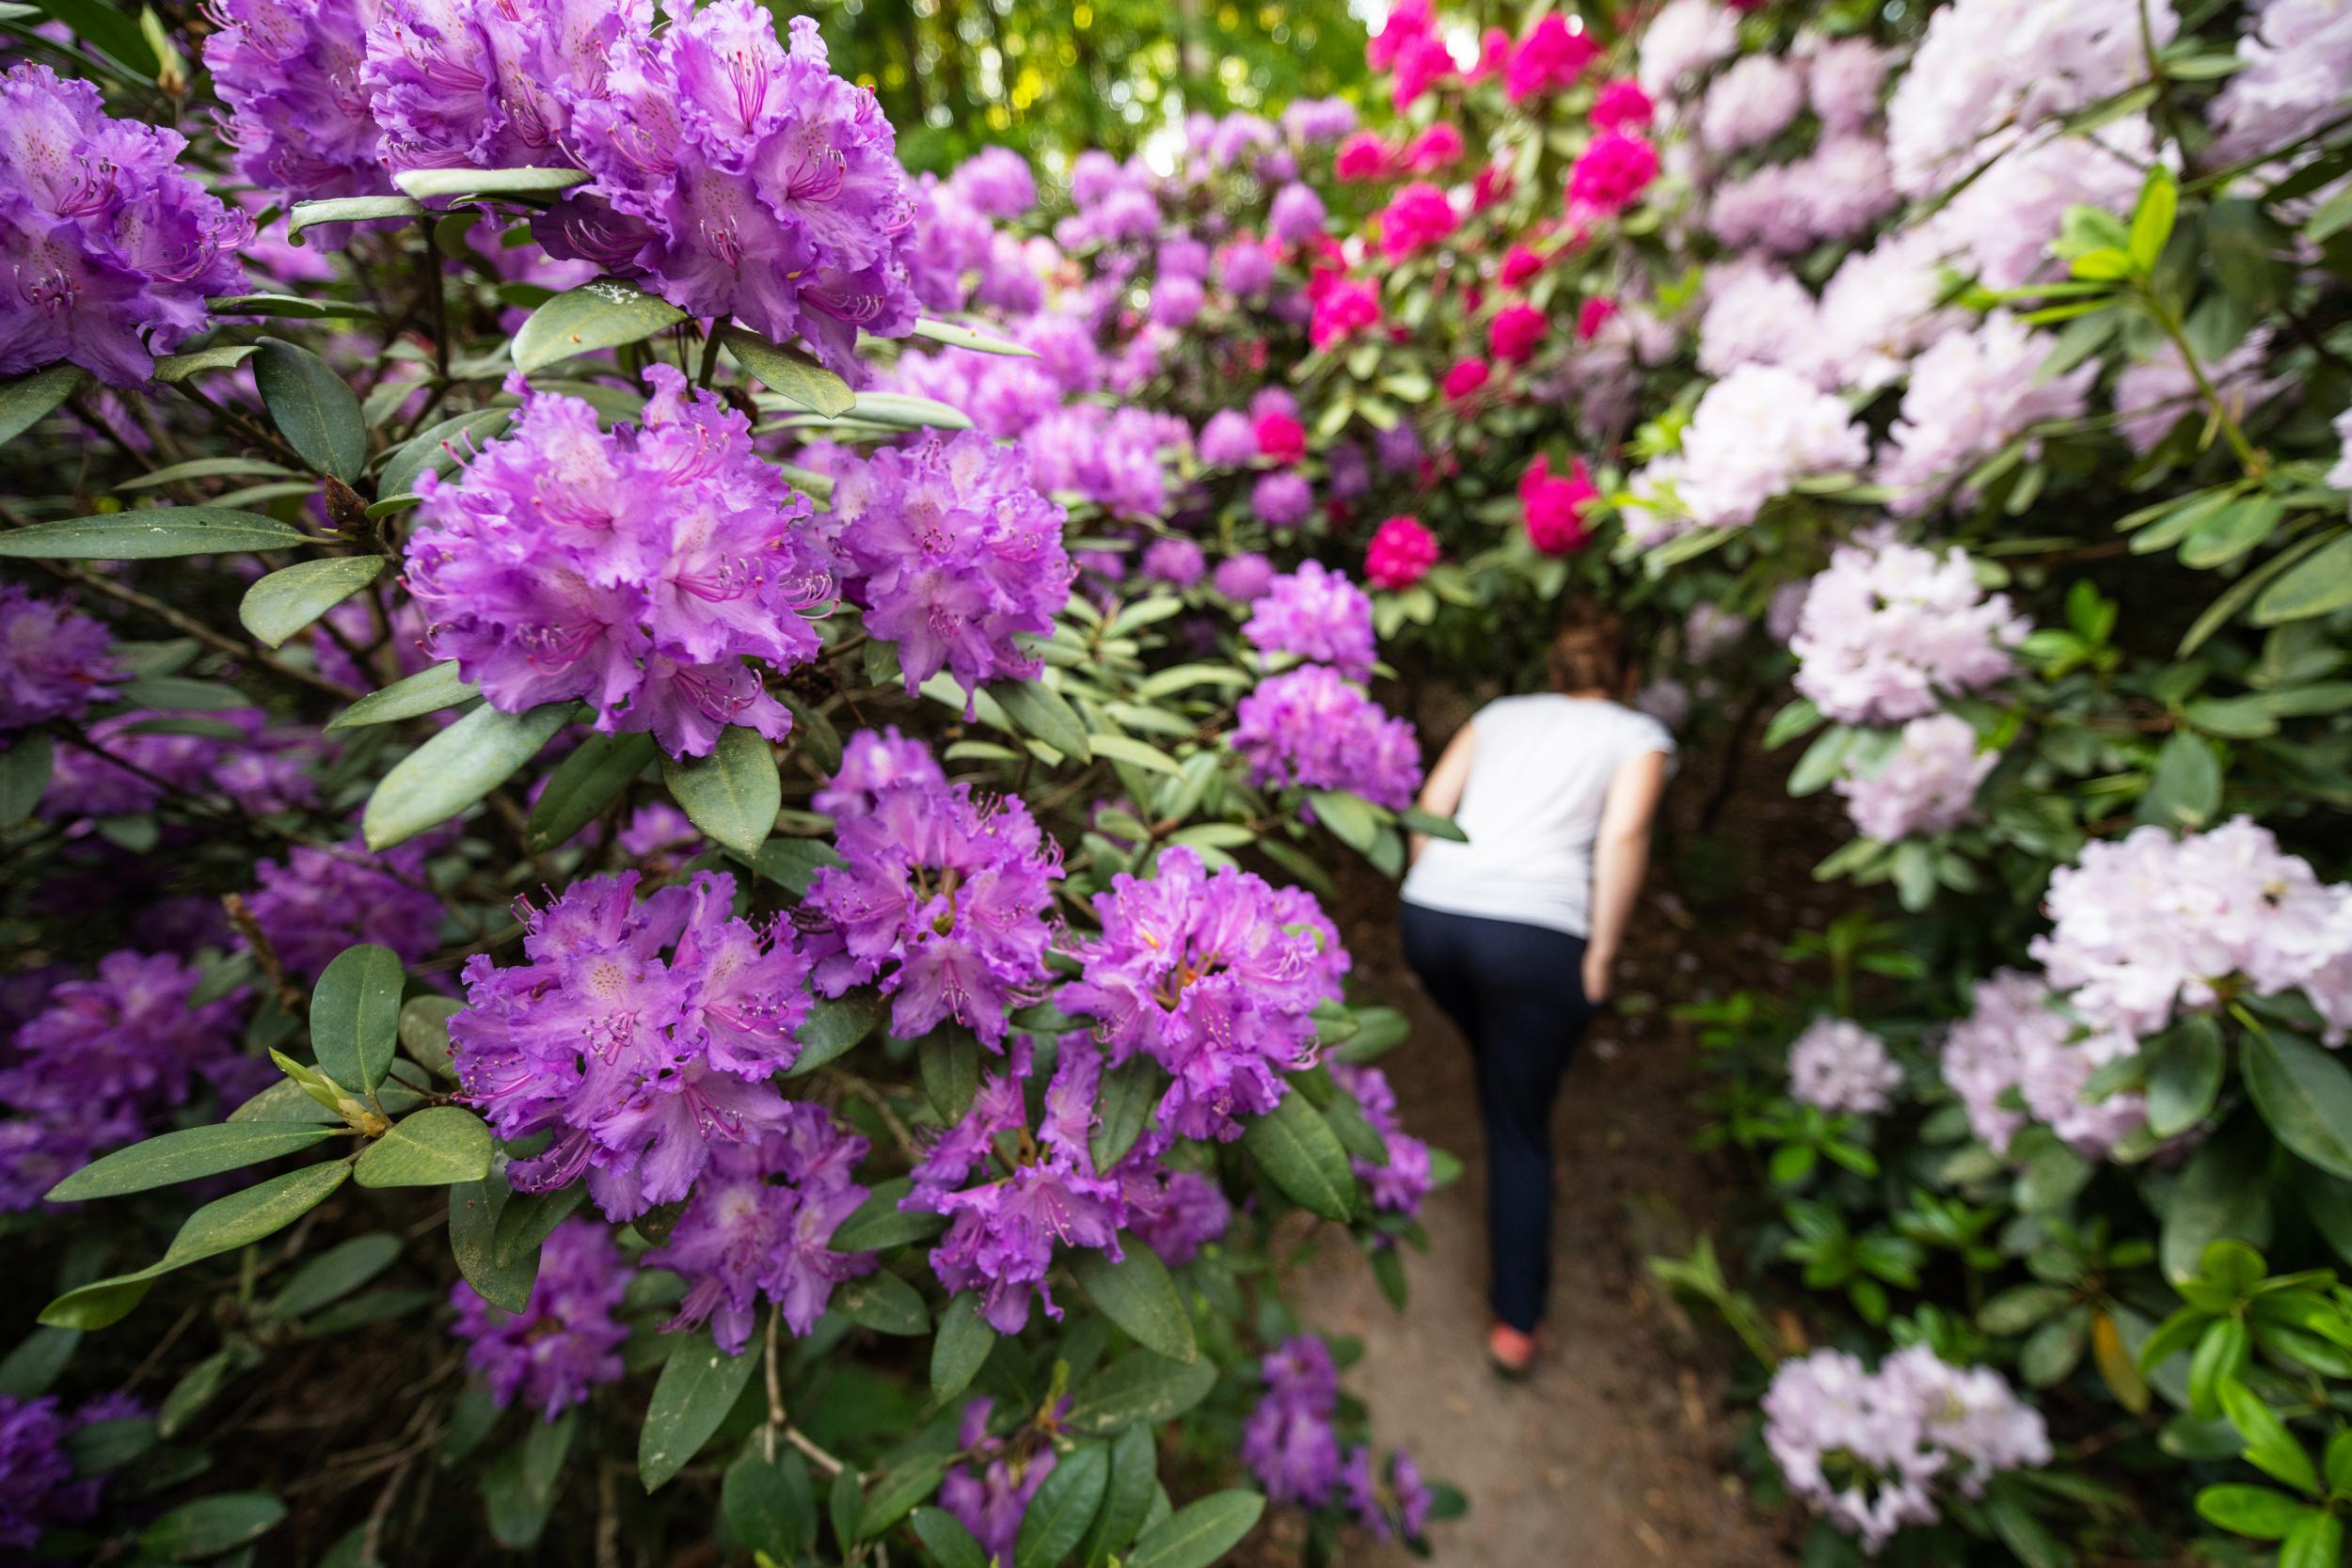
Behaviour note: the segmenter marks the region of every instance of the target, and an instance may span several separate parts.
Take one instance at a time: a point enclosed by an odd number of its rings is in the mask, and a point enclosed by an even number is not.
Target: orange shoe
[[[1506,1376],[1515,1378],[1526,1374],[1537,1354],[1537,1342],[1533,1336],[1499,1323],[1490,1328],[1486,1345],[1488,1356],[1497,1370]]]

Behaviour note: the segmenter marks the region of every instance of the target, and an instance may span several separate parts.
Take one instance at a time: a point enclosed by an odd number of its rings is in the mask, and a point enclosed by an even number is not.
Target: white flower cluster
[[[1851,1020],[1826,1017],[1816,1020],[1791,1045],[1788,1061],[1789,1096],[1826,1112],[1871,1116],[1883,1115],[1892,1107],[1891,1094],[1901,1085],[1902,1071],[1888,1054],[1883,1039]]]
[[[1888,107],[1888,140],[1898,188],[1922,198],[1946,190],[1992,154],[2051,118],[2064,116],[2123,91],[2148,76],[2140,0],[1958,0],[1938,9]],[[2156,48],[2170,42],[2179,26],[2170,0],[2144,0],[2148,30]],[[1993,145],[1979,146],[1996,132]]]
[[[1809,102],[1825,131],[1834,134],[1857,130],[1878,115],[1881,105],[1881,94],[1892,62],[1891,55],[1861,35],[1831,41],[1810,33],[1799,39],[1798,48],[1808,58],[1807,82]]]
[[[2339,459],[2326,477],[2326,483],[2335,487],[2352,491],[2352,409],[2348,409],[2334,420],[2334,430],[2341,446]]]
[[[1920,546],[1900,543],[1882,529],[1834,551],[1829,567],[1813,579],[1791,647],[1801,662],[1794,685],[1826,715],[1843,723],[1893,723],[1921,717],[1940,707],[1942,698],[1968,693],[2006,677],[2014,669],[2010,653],[2031,627],[2002,594],[1984,594],[1965,553],[1954,546],[1940,556]]]
[[[2145,455],[2187,414],[2203,415],[2200,388],[2176,346],[2164,339],[2148,357],[2123,368],[2116,379],[2113,402],[2118,414],[2117,429],[2137,452]],[[2243,420],[2250,409],[2291,385],[2289,379],[2266,373],[2272,344],[2271,328],[2258,325],[2233,350],[2201,367],[2233,418]]]
[[[1669,0],[1650,21],[1641,36],[1637,66],[1638,83],[1653,100],[1665,101],[1682,78],[1704,71],[1738,51],[1738,15],[1716,0]]]
[[[2212,108],[2217,134],[2210,154],[2214,163],[2233,162],[2295,143],[2339,117],[2344,111],[2346,84],[2352,81],[2352,7],[2340,0],[2265,0],[2237,50],[2244,68],[2230,77]]]
[[[2137,1093],[2120,1093],[2088,1103],[2082,1094],[2092,1074],[2107,1062],[2137,1053],[2137,1042],[2121,1031],[2106,1030],[2079,1038],[2076,1022],[2055,1008],[2053,992],[2042,978],[2018,970],[2003,970],[1975,987],[1972,1014],[1949,1029],[1940,1054],[1941,1074],[1965,1110],[1972,1132],[1996,1153],[2006,1154],[2014,1136],[2032,1121],[2050,1127],[2058,1137],[2088,1158],[2101,1158],[2145,1125],[2145,1099]],[[2004,1103],[2013,1089],[2024,1110]]]
[[[1766,1443],[1792,1491],[1875,1555],[1901,1527],[1932,1524],[1939,1516],[1934,1491],[1945,1484],[1976,1497],[1994,1472],[2047,1465],[2053,1455],[2044,1420],[1994,1370],[1949,1366],[1926,1346],[1914,1345],[1888,1355],[1874,1374],[1851,1354],[1827,1348],[1781,1363],[1763,1402]]]
[[[1860,392],[1874,392],[1900,378],[1915,356],[1967,321],[1956,308],[1936,308],[1942,290],[1937,265],[1937,241],[1921,231],[1883,238],[1872,250],[1848,256],[1825,287],[1806,335],[1817,385]]]
[[[1707,94],[1698,121],[1699,139],[1708,151],[1721,158],[1767,142],[1792,124],[1806,103],[1805,78],[1802,67],[1774,55],[1756,55],[1739,60],[1714,80]]]
[[[2054,928],[2031,946],[2052,987],[2068,992],[2075,1013],[2094,1030],[2119,1029],[2142,1037],[2165,1029],[2179,1009],[2211,1007],[2224,983],[2237,978],[2261,996],[2300,990],[2319,1012],[2331,1046],[2352,1032],[2352,883],[2323,884],[2307,861],[2281,851],[2272,832],[2239,816],[2210,832],[2179,837],[2160,827],[2143,824],[2121,840],[2087,844],[2076,864],[2053,872],[2044,906]]]
[[[1994,310],[1974,329],[1950,331],[1918,356],[1880,471],[1881,482],[1896,493],[1893,509],[1909,515],[1926,510],[1940,487],[2040,421],[2078,417],[2100,367],[2095,358],[2056,376],[2043,376],[2041,369],[2057,342],[2051,335],[2030,329],[2006,311]]]
[[[1929,226],[1948,251],[1963,257],[1982,285],[2004,291],[2063,273],[2050,250],[2070,206],[2087,205],[2122,215],[2131,213],[2158,147],[2148,117],[2133,114],[2085,134],[2058,135],[2028,142],[2004,153],[1953,197]]]
[[[1738,368],[1709,388],[1694,408],[1678,454],[1656,460],[1629,486],[1644,500],[1625,508],[1628,534],[1645,546],[1692,530],[1743,526],[1752,523],[1764,504],[1806,476],[1860,470],[1868,459],[1867,436],[1841,397],[1818,391],[1805,377],[1783,368],[1751,363]],[[1670,480],[1680,511],[1664,506],[1661,492]]]
[[[1967,819],[1976,790],[2000,759],[1999,751],[1979,751],[1977,733],[1963,719],[1945,713],[1912,720],[1903,726],[1895,748],[1877,770],[1866,776],[1848,775],[1835,782],[1857,831],[1867,837],[1889,844],[1915,835],[1942,832]]]
[[[1826,136],[1809,154],[1791,163],[1767,166],[1719,187],[1708,210],[1708,230],[1723,245],[1734,248],[1754,246],[1777,255],[1794,255],[1820,241],[1850,239],[1859,235],[1893,209],[1898,201],[1883,140],[1867,134]]]

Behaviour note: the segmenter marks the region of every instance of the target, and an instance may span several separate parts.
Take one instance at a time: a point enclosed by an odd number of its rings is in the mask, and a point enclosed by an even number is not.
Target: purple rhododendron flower
[[[379,0],[368,28],[363,75],[371,114],[384,130],[383,155],[390,168],[568,166],[576,106],[601,96],[613,56],[647,46],[654,15],[648,0],[606,4],[596,0]]]
[[[1253,484],[1250,499],[1251,509],[1259,518],[1276,529],[1286,530],[1304,522],[1313,512],[1313,493],[1310,482],[1301,474],[1287,469],[1263,474]]]
[[[1232,1140],[1242,1132],[1239,1117],[1269,1111],[1287,1089],[1282,1074],[1312,1058],[1316,1041],[1313,1006],[1342,995],[1338,979],[1347,961],[1311,896],[1295,889],[1276,890],[1257,876],[1227,865],[1209,875],[1196,851],[1179,846],[1163,852],[1151,880],[1122,873],[1094,901],[1103,934],[1077,945],[1084,973],[1062,991],[1059,1004],[1070,1012],[1093,1017],[1115,1067],[1142,1053],[1159,1063],[1174,1079],[1158,1107],[1162,1125],[1181,1137]]]
[[[836,845],[846,863],[818,870],[808,890],[805,908],[828,923],[807,939],[818,985],[831,997],[881,976],[883,994],[893,997],[892,1032],[901,1038],[918,1038],[949,1019],[975,1031],[990,1046],[1002,1046],[1007,1010],[1045,983],[1052,882],[1062,876],[1057,848],[1044,839],[1022,801],[977,799],[968,784],[947,785],[932,766],[865,790],[858,809],[836,818]]]
[[[1038,195],[1035,178],[1026,160],[1011,148],[993,146],[979,150],[954,170],[947,182],[958,197],[990,218],[1005,220],[1022,216],[1037,205]]]
[[[1190,588],[1200,580],[1207,571],[1205,553],[1198,542],[1183,536],[1168,536],[1153,540],[1144,550],[1140,564],[1142,575],[1182,589]]]
[[[1263,1486],[1269,1500],[1317,1508],[1330,1501],[1341,1484],[1343,1459],[1332,1420],[1339,1402],[1338,1375],[1327,1343],[1311,1333],[1294,1337],[1264,1356],[1260,1366],[1267,1390],[1245,1423],[1237,1456]]]
[[[116,1393],[92,1400],[69,1416],[53,1395],[29,1399],[0,1393],[0,1548],[29,1554],[22,1560],[34,1561],[33,1550],[46,1528],[86,1524],[96,1515],[105,1475],[81,1475],[67,1442],[79,1430],[102,1422],[142,1418],[147,1409],[127,1394]]]
[[[956,1441],[971,1459],[948,1468],[938,1492],[939,1506],[965,1527],[992,1563],[1011,1564],[1027,1506],[1058,1460],[1049,1442],[1020,1446],[988,1433],[994,1400],[983,1397],[966,1403]]]
[[[123,951],[103,957],[92,978],[59,982],[14,1034],[0,1069],[0,1103],[24,1118],[0,1124],[0,1212],[32,1208],[58,1181],[99,1153],[157,1132],[166,1114],[190,1101],[202,1082],[230,1101],[259,1087],[268,1069],[239,1049],[239,1030],[246,993],[240,990],[199,1005],[191,1001],[202,974],[177,957]]]
[[[908,692],[945,668],[969,691],[997,678],[1034,679],[1042,666],[1015,641],[1017,635],[1048,636],[1074,576],[1061,540],[1064,510],[1040,494],[1023,451],[965,431],[948,438],[931,436],[911,450],[881,450],[866,459],[842,456],[834,467],[835,484],[827,527],[855,573],[853,587],[867,606],[866,625],[875,636],[896,641]]]
[[[187,141],[176,132],[105,115],[99,90],[88,82],[60,78],[46,66],[27,61],[0,75],[0,270],[13,280],[0,294],[0,376],[13,376],[58,360],[72,360],[114,387],[147,383],[156,356],[170,353],[210,325],[205,297],[243,292],[246,273],[237,252],[254,232],[250,218],[211,194],[176,164]]]
[[[813,796],[814,808],[841,819],[872,812],[882,793],[895,784],[907,781],[945,788],[945,776],[927,744],[902,736],[895,725],[879,732],[867,730],[854,733],[843,746],[843,760],[832,782]]]
[[[1422,1201],[1433,1186],[1430,1148],[1425,1142],[1404,1132],[1393,1089],[1379,1069],[1335,1060],[1329,1065],[1334,1081],[1357,1098],[1367,1120],[1380,1135],[1388,1152],[1385,1163],[1350,1155],[1355,1175],[1366,1184],[1376,1211],[1418,1217]]]
[[[365,942],[387,946],[409,965],[427,958],[437,945],[444,911],[425,874],[426,846],[416,842],[374,854],[356,839],[327,850],[302,844],[292,847],[283,861],[264,860],[256,866],[257,889],[246,900],[254,919],[288,972],[306,982],[314,982],[332,959],[349,946]]]
[[[228,114],[218,119],[221,138],[236,150],[234,167],[239,178],[289,201],[382,194],[392,190],[385,163],[382,134],[362,82],[370,8],[356,0],[220,0],[205,13],[217,28],[204,40],[203,61]],[[333,225],[331,231],[347,236],[350,225]]]
[[[1034,1049],[1027,1036],[1018,1037],[1008,1055],[1008,1072],[987,1075],[963,1118],[942,1133],[913,1172],[914,1186],[899,1207],[948,1215],[951,1223],[930,1256],[935,1275],[949,1292],[977,1291],[980,1315],[1000,1333],[1016,1334],[1027,1325],[1033,1294],[1050,1317],[1061,1317],[1046,1279],[1057,1244],[1106,1251],[1114,1259],[1122,1256],[1117,1235],[1124,1220],[1121,1180],[1095,1173],[1088,1145],[1103,1066],[1102,1055],[1082,1035],[1064,1037],[1053,1077],[1044,1093],[1042,1120],[1034,1139],[1022,1086],[1033,1072]],[[996,1175],[995,1140],[1007,1132],[1018,1135],[1024,1153],[1006,1175]]]
[[[1229,745],[1249,763],[1252,784],[1352,791],[1392,811],[1410,805],[1422,778],[1415,727],[1407,721],[1392,717],[1328,665],[1308,665],[1269,678],[1239,704]]]
[[[77,745],[57,748],[51,778],[40,803],[42,816],[62,820],[133,815],[153,810],[167,795],[167,785],[193,794],[226,797],[249,813],[268,815],[313,804],[317,794],[303,767],[318,749],[315,732],[265,729],[265,716],[257,708],[197,714],[134,712],[95,721],[85,731],[95,751]],[[191,721],[205,727],[198,733],[174,733],[148,726]],[[236,739],[213,733],[215,725],[238,731]]]
[[[1368,679],[1376,658],[1371,600],[1346,576],[1310,559],[1295,572],[1275,578],[1266,595],[1258,600],[1242,634],[1254,646],[1265,653],[1288,653],[1333,667],[1353,680]]]
[[[1259,453],[1254,426],[1248,415],[1237,409],[1225,409],[1213,414],[1202,425],[1197,444],[1198,458],[1205,465],[1237,467],[1252,464]]]
[[[586,1173],[591,1194],[607,1215],[619,1221],[687,1196],[715,1149],[750,1141],[785,1124],[786,1105],[768,1081],[801,1053],[793,1034],[811,1006],[804,985],[809,964],[783,922],[763,929],[731,914],[736,882],[725,873],[704,873],[637,901],[634,871],[580,881],[545,908],[524,911],[526,963],[503,968],[479,954],[464,969],[469,1006],[451,1019],[452,1057],[467,1098],[509,1142],[543,1130],[554,1135],[544,1152],[508,1167],[517,1191],[553,1191]]]
[[[796,1101],[786,1104],[780,1125],[756,1140],[717,1149],[665,1244],[646,1255],[648,1265],[670,1268],[687,1280],[688,1291],[668,1329],[674,1331],[710,1322],[718,1344],[730,1354],[740,1354],[755,1325],[756,1299],[764,1291],[795,1335],[806,1334],[824,1312],[834,1285],[875,1269],[873,1254],[834,1251],[828,1243],[832,1232],[865,1201],[868,1190],[852,1179],[868,1143],[840,1127],[822,1106]]]
[[[0,584],[0,732],[19,729],[57,718],[78,719],[92,703],[110,699],[126,674],[112,656],[110,636],[105,626],[61,602],[37,598],[15,584]]]
[[[519,1401],[551,1421],[566,1408],[585,1402],[596,1386],[619,1381],[626,1371],[619,1351],[629,1331],[616,1317],[632,1274],[605,1226],[577,1216],[562,1222],[547,1238],[525,1311],[511,1314],[487,1303],[462,1278],[452,1288],[451,1302],[458,1316],[451,1331],[468,1343],[467,1367],[485,1383],[500,1409]]]
[[[745,657],[787,671],[817,655],[820,639],[801,613],[832,598],[828,554],[808,524],[809,504],[751,451],[747,420],[706,390],[690,392],[680,372],[658,363],[645,372],[654,390],[638,425],[603,432],[590,404],[573,397],[528,392],[511,433],[476,454],[454,483],[421,476],[418,526],[407,546],[407,585],[431,623],[426,641],[436,657],[453,657],[496,708],[519,713],[544,703],[582,698],[597,707],[600,731],[650,731],[672,755],[707,755],[728,725],[742,724],[780,740],[791,722]]]
[[[1190,429],[1181,418],[1127,405],[1110,411],[1093,404],[1078,404],[1054,411],[1023,434],[1023,446],[1034,466],[1036,484],[1045,492],[1074,490],[1119,517],[1157,517],[1168,509],[1168,492],[1162,453],[1189,446]]]
[[[664,296],[699,318],[733,318],[775,341],[802,338],[836,374],[862,377],[855,336],[906,337],[918,313],[907,269],[916,232],[907,178],[896,156],[894,132],[872,93],[834,74],[815,20],[791,18],[788,47],[777,40],[773,13],[751,0],[720,0],[676,18],[656,40],[628,39],[614,51],[601,94],[572,104],[570,145],[594,180],[539,224],[550,249],[620,270],[644,271]]]
[[[1230,557],[1218,564],[1213,576],[1213,583],[1218,593],[1239,604],[1249,604],[1263,597],[1270,589],[1276,574],[1272,562],[1263,555],[1251,551]]]

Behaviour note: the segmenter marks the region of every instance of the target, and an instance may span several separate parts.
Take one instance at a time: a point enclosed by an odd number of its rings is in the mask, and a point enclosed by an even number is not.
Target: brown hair
[[[1562,693],[1597,689],[1618,696],[1625,686],[1624,626],[1619,614],[1595,601],[1586,600],[1570,605],[1565,623],[1549,646],[1548,659],[1552,686]]]

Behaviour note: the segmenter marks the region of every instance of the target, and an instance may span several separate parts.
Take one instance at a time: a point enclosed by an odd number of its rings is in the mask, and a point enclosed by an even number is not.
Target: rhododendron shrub
[[[0,1203],[26,1289],[0,1399],[0,1555],[584,1560],[616,1548],[876,1562],[1056,1560],[1208,1564],[1240,1549],[1271,1500],[1309,1508],[1318,1561],[1371,1539],[1423,1542],[1461,1499],[1356,1418],[1311,1497],[1274,1483],[1244,1440],[1263,1363],[1299,1335],[1269,1238],[1307,1222],[1343,1231],[1398,1305],[1424,1197],[1459,1166],[1412,1133],[1374,1058],[1406,1032],[1354,970],[1328,868],[1342,849],[1400,875],[1422,764],[1418,734],[1367,691],[1385,672],[1360,548],[1342,569],[1310,556],[1328,513],[1419,483],[1429,449],[1401,418],[1336,449],[1268,363],[1315,340],[1377,342],[1380,293],[1339,264],[1331,152],[1358,117],[1343,101],[1187,123],[1177,173],[1087,150],[1056,180],[1003,148],[917,178],[848,52],[744,0],[671,6],[231,0],[199,26],[201,69],[160,24],[50,39],[0,79],[10,288],[1,310],[0,827],[9,862],[0,975]],[[1398,255],[1442,255],[1468,199],[1428,182],[1392,204]],[[1416,136],[1401,164],[1451,182],[1470,145],[1452,125]],[[1396,534],[1373,577],[1406,584],[1438,569],[1434,535]],[[1556,91],[1579,53],[1551,29],[1526,68]]]

